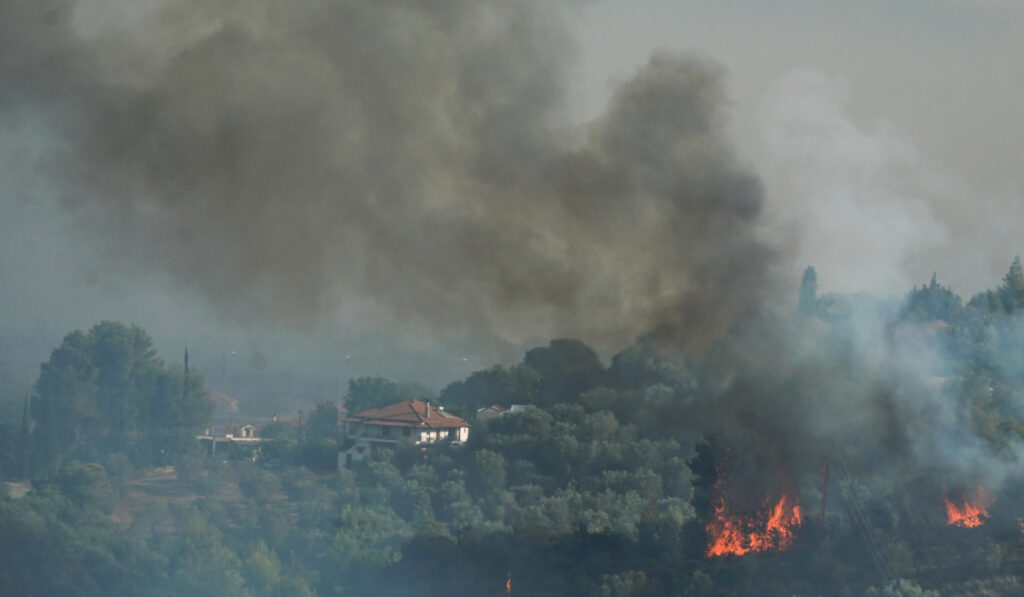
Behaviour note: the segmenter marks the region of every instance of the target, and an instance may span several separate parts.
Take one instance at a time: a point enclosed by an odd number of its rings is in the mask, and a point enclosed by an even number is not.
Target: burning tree
[[[943,499],[949,525],[964,528],[977,528],[984,524],[990,516],[988,509],[995,501],[994,497],[989,495],[981,486],[977,486],[971,491],[965,490],[951,500],[948,493],[944,493]]]
[[[769,497],[764,499],[758,507],[750,508],[739,505],[748,500],[745,496],[753,492],[762,495],[776,495],[780,492],[767,489],[768,484],[755,481],[751,484],[754,489],[738,487],[751,479],[740,477],[727,459],[720,459],[714,466],[715,481],[711,491],[710,509],[705,527],[708,539],[706,556],[741,555],[752,552],[783,551],[793,546],[795,539],[795,529],[803,523],[803,516],[798,494],[792,483],[779,472],[781,495],[776,499]]]
[[[743,555],[749,552],[782,551],[792,547],[795,538],[794,529],[803,523],[803,517],[798,497],[793,493],[785,493],[772,505],[767,501],[765,507],[751,515],[746,515],[730,510],[726,497],[722,495],[706,528],[709,538],[707,557],[726,555]]]

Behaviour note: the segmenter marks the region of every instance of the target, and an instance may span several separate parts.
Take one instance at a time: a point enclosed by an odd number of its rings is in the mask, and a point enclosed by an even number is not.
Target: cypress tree
[[[807,316],[813,313],[816,303],[817,279],[816,272],[813,266],[808,266],[804,272],[799,292],[797,312],[802,316]]]
[[[29,474],[30,441],[29,432],[29,395],[26,393],[24,401],[21,427],[20,448],[20,475],[22,479],[28,478]]]
[[[1003,283],[999,288],[999,293],[1003,308],[1008,313],[1012,313],[1016,310],[1024,306],[1024,268],[1018,255],[1013,261],[1007,273],[1003,279]]]
[[[187,400],[189,395],[189,381],[190,377],[189,372],[189,361],[188,352],[186,346],[184,353],[184,364],[183,387],[183,404],[187,404]]]

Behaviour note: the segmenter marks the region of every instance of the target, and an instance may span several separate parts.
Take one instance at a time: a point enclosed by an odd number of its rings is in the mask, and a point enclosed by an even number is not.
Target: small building
[[[501,416],[506,412],[504,408],[498,405],[489,405],[491,406],[484,407],[477,410],[476,415],[477,420],[480,421],[489,419]]]
[[[344,431],[348,439],[346,446],[339,454],[339,468],[364,459],[373,445],[393,445],[404,439],[419,445],[426,445],[441,441],[460,443],[468,440],[469,424],[459,417],[446,412],[443,407],[436,407],[427,402],[411,399],[380,408],[359,412],[343,419]]]
[[[503,416],[510,414],[521,413],[526,411],[526,405],[512,405],[510,408],[506,409],[498,405],[490,405],[490,406],[478,409],[476,414],[477,420],[481,421]]]
[[[213,428],[207,429],[205,433],[195,437],[211,456],[216,456],[220,451],[225,457],[234,458],[251,458],[254,462],[260,458],[260,445],[264,440],[259,434],[259,428],[253,424],[245,424],[241,425],[230,423],[221,428],[219,433]]]

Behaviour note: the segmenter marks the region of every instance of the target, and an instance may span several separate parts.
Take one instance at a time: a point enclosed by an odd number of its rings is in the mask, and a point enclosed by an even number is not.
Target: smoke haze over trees
[[[0,585],[40,594],[167,593],[248,595],[445,594],[499,594],[511,569],[515,595],[795,594],[910,594],[931,589],[943,594],[1017,594],[1024,571],[1019,446],[1024,441],[1020,316],[973,298],[967,305],[935,277],[893,304],[865,294],[810,297],[780,325],[789,331],[787,348],[804,346],[783,372],[742,362],[723,380],[721,360],[641,342],[617,353],[607,367],[579,340],[558,340],[526,352],[519,364],[477,372],[446,387],[437,399],[449,409],[473,413],[480,403],[528,404],[526,411],[475,423],[468,444],[424,448],[401,442],[348,469],[335,470],[337,451],[349,444],[336,428],[337,406],[321,402],[303,424],[276,421],[264,429],[263,466],[254,466],[248,453],[221,452],[213,459],[186,442],[150,461],[146,443],[111,433],[119,421],[134,420],[139,439],[164,437],[141,425],[157,378],[175,379],[149,349],[150,339],[140,328],[105,321],[86,333],[72,332],[41,369],[33,406],[31,449],[34,480],[27,496],[0,498]],[[723,498],[753,517],[771,493],[788,485],[805,511],[790,549],[737,556],[709,556],[710,521]],[[926,379],[890,377],[860,349],[866,313],[879,314],[887,355],[899,362],[906,347],[936,355]],[[65,462],[50,466],[48,407],[56,394],[80,401],[59,404],[65,422],[82,421],[73,445],[60,446]],[[973,486],[991,493],[978,529],[948,525],[942,501],[980,493]],[[408,395],[386,378],[364,378],[351,384],[350,398]],[[834,466],[829,499],[822,494],[821,465]],[[16,464],[4,462],[3,476],[20,478]],[[147,468],[150,462],[172,463],[176,472]],[[77,390],[54,393],[56,379]],[[1015,262],[1000,288],[1006,288],[1019,268]],[[159,429],[173,429],[176,421],[165,416]],[[55,572],[37,562],[61,560]],[[190,395],[204,396],[198,379]],[[83,409],[95,416],[70,418]]]

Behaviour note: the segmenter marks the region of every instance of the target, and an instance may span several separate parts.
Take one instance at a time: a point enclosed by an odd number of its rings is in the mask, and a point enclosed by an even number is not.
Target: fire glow
[[[774,505],[766,507],[753,517],[746,517],[728,512],[724,496],[720,497],[712,518],[705,528],[710,538],[707,557],[727,555],[743,555],[749,552],[782,551],[792,547],[794,540],[794,529],[802,524],[802,514],[798,499],[795,495],[786,493]]]
[[[981,487],[976,487],[972,496],[965,491],[959,501],[952,501],[947,494],[943,496],[949,525],[964,528],[974,528],[979,527],[985,523],[989,517],[989,513],[987,509],[994,501]]]

